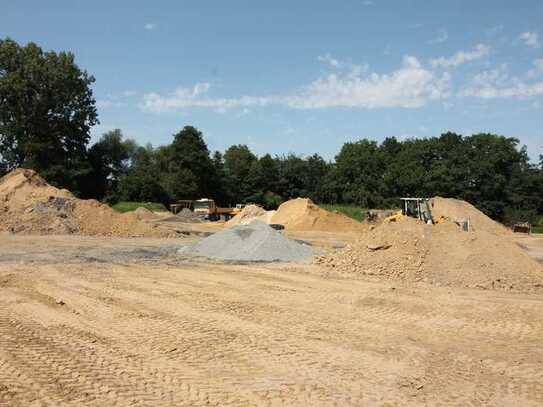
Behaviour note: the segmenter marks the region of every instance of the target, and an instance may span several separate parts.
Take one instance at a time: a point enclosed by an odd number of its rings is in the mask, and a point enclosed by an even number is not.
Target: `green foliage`
[[[86,158],[86,147],[90,139],[89,129],[98,122],[94,99],[91,88],[94,78],[76,65],[74,55],[66,52],[45,52],[33,42],[22,47],[11,39],[0,40],[0,156],[6,169],[10,170],[21,166],[37,170],[42,176],[55,185],[67,187],[76,192],[80,191],[82,178],[91,171]]]
[[[138,202],[120,201],[111,207],[116,211],[122,213],[133,211],[140,207],[142,207],[152,211],[165,211],[167,210],[165,205],[161,203],[145,202]]]
[[[115,193],[120,178],[127,173],[138,147],[135,141],[131,139],[127,139],[123,140],[123,135],[120,129],[116,129],[102,135],[99,141],[90,148],[88,154],[88,158],[92,168],[92,172],[85,184],[85,190],[83,195],[100,199],[107,198],[111,199]]]
[[[329,211],[341,213],[349,217],[361,222],[365,219],[366,214],[369,209],[355,206],[342,205],[332,204],[321,204],[321,207]]]
[[[209,155],[209,151],[200,131],[191,126],[185,126],[179,133],[175,134],[172,144],[161,148],[157,153],[157,160],[160,176],[160,183],[170,200],[194,199],[211,196],[216,179],[214,163]]]
[[[157,154],[150,144],[149,146],[137,148],[132,158],[130,170],[120,178],[117,188],[116,195],[119,200],[128,201],[155,201],[167,203],[171,200],[160,182],[161,174],[157,161]]]
[[[252,191],[251,184],[253,173],[260,170],[252,165],[258,162],[257,158],[249,149],[246,145],[233,145],[226,150],[224,154],[224,180],[230,200],[234,202],[246,202]]]

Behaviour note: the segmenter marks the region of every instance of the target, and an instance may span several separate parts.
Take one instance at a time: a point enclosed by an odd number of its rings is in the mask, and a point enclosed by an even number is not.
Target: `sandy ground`
[[[523,235],[525,234],[513,234],[511,237],[516,243],[526,251],[533,257],[543,264],[543,234]]]
[[[449,289],[420,285],[415,286],[340,277],[312,265],[231,265],[183,260],[174,253],[176,248],[193,240],[95,238],[74,236],[44,237],[0,235],[0,406],[120,405],[171,406],[229,405],[372,406],[422,405],[463,406],[543,406],[543,297],[490,291]],[[529,240],[525,245],[538,248],[540,243]]]

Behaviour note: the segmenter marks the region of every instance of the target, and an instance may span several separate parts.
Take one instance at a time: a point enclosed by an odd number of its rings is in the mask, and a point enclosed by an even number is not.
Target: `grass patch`
[[[121,201],[111,207],[116,211],[122,213],[133,211],[140,207],[142,207],[152,211],[166,211],[167,209],[162,203],[140,202],[133,202]]]
[[[360,207],[344,205],[323,204],[319,206],[329,211],[336,211],[356,220],[360,222],[364,221],[365,215],[369,209]]]

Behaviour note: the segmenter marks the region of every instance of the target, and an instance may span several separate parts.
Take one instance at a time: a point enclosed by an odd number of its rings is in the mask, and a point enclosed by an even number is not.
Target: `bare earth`
[[[335,275],[315,265],[238,265],[189,261],[175,256],[175,248],[194,239],[143,239],[97,238],[76,236],[42,237],[0,235],[0,406],[61,405],[125,406],[280,405],[396,406],[400,405],[517,406],[543,406],[543,296],[493,291],[443,288],[420,284],[411,285]],[[529,247],[542,243],[524,242]]]

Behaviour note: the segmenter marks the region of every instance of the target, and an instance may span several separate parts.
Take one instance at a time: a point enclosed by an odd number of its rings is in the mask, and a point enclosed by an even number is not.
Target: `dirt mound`
[[[496,234],[504,234],[509,232],[508,228],[493,220],[468,202],[461,200],[450,198],[435,197],[431,199],[431,208],[433,217],[437,219],[441,216],[453,221],[468,220],[470,221],[470,226],[476,231],[484,230],[484,231]]]
[[[427,225],[410,218],[406,218],[394,223],[385,223],[362,235],[356,243],[329,255],[320,258],[316,261],[341,272],[380,276],[385,278],[409,281],[423,281],[438,285],[477,288],[526,291],[540,291],[543,287],[543,268],[516,245],[504,237],[482,230],[464,232],[456,224],[449,222],[438,225]]]
[[[261,216],[266,214],[266,211],[261,207],[257,205],[252,204],[246,206],[236,215],[225,224],[228,226],[234,226],[240,224],[248,224],[257,218]]]
[[[230,228],[214,234],[200,241],[193,245],[180,250],[180,254],[188,254],[224,260],[238,261],[271,262],[277,261],[284,262],[305,260],[318,253],[311,246],[288,238],[264,223],[259,221],[254,221],[249,225],[236,225]]]
[[[309,231],[333,231],[337,232],[358,231],[365,230],[365,226],[358,222],[342,214],[328,211],[321,208],[315,204],[309,199],[305,198],[297,198],[286,202],[280,205],[277,211],[272,218],[270,222],[284,225],[286,230]]]
[[[273,216],[275,215],[276,211],[274,210],[269,210],[271,211],[267,211],[263,214],[257,217],[256,219],[261,221],[267,224],[271,224],[272,222]]]
[[[157,215],[148,209],[144,207],[139,207],[134,211],[134,215],[136,215],[137,219],[142,220],[146,220],[150,221],[160,219],[160,216]]]
[[[168,236],[171,232],[160,230],[155,226],[140,221],[137,214],[133,213],[120,214],[114,211],[108,206],[93,200],[81,200],[74,197],[69,191],[56,188],[50,185],[34,171],[26,169],[18,169],[0,178],[0,230],[14,233],[37,234],[74,234],[112,236]]]

